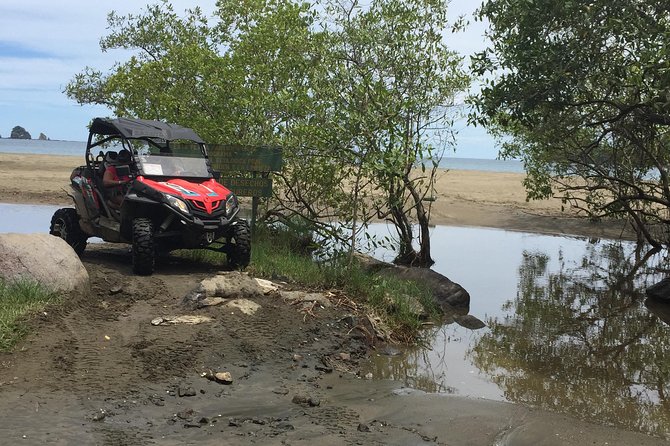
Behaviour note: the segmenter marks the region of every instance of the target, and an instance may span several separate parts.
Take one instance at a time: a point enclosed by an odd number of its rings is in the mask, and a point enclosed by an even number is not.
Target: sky
[[[122,15],[141,12],[150,0],[124,0],[106,1],[62,0],[54,3],[41,0],[1,0],[0,5],[0,136],[7,138],[13,127],[20,124],[36,139],[42,132],[51,139],[81,141],[87,138],[86,127],[92,118],[99,116],[112,116],[111,111],[104,106],[80,105],[66,97],[63,91],[68,82],[87,66],[107,72],[116,61],[125,61],[129,54],[121,49],[102,54],[99,45],[100,39],[107,34],[107,14],[112,10]],[[493,141],[482,128],[470,128],[463,120],[455,125],[459,132],[456,152],[446,156],[493,159],[498,154]],[[484,24],[472,21],[466,33],[447,35],[448,46],[466,56],[484,47]],[[207,13],[214,9],[215,0],[171,0],[176,13],[198,5]],[[471,14],[480,2],[471,0],[452,0],[449,7],[454,16]]]

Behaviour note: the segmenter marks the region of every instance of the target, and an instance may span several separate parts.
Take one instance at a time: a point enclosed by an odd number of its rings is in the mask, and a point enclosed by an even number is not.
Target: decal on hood
[[[200,195],[199,193],[192,191],[187,189],[182,186],[168,182],[160,182],[159,184],[163,185],[172,189],[182,194],[187,196],[196,197]],[[216,194],[213,195],[216,196]]]

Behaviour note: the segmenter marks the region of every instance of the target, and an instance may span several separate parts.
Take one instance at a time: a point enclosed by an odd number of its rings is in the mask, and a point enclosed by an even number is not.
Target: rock
[[[158,317],[151,320],[151,324],[155,326],[162,325],[184,324],[193,325],[204,323],[212,322],[213,319],[207,316],[193,315],[182,315],[178,316],[172,316]]]
[[[120,293],[123,289],[123,286],[121,285],[116,285],[110,289],[110,294],[113,295]]]
[[[381,355],[388,356],[398,356],[402,355],[402,351],[392,346],[388,345],[384,345],[383,347],[378,350],[378,351]]]
[[[315,370],[320,371],[326,373],[331,373],[333,372],[333,368],[329,366],[323,365],[318,365],[318,364],[314,366]]]
[[[269,294],[273,292],[275,292],[279,290],[279,286],[268,280],[258,278],[254,278],[254,279],[261,289],[264,294]]]
[[[338,354],[339,359],[343,360],[344,361],[350,361],[351,359],[351,355],[348,353],[342,352]]]
[[[309,303],[315,302],[324,307],[328,307],[332,306],[331,301],[322,293],[318,293],[299,291],[281,291],[280,294],[282,298],[292,303],[300,302]]]
[[[419,284],[426,286],[432,291],[436,304],[444,310],[449,310],[449,307],[464,309],[466,314],[469,308],[470,298],[469,294],[463,287],[444,276],[428,268],[423,268],[396,266],[392,264],[380,261],[368,255],[362,254],[357,254],[356,257],[360,265],[367,271],[381,275],[413,281]]]
[[[228,372],[219,372],[214,374],[216,381],[220,383],[228,385],[233,383],[232,375]]]
[[[663,279],[659,282],[647,288],[646,291],[647,296],[663,300],[670,300],[670,277],[668,277]]]
[[[102,410],[93,415],[91,419],[96,422],[102,421],[106,418],[106,414],[107,415],[105,411]]]
[[[645,300],[645,305],[647,309],[668,325],[670,325],[670,300],[663,300],[656,298],[651,297]]]
[[[298,354],[294,354],[292,358],[293,361],[296,362],[302,361],[305,358],[302,355]]]
[[[463,287],[444,276],[428,268],[418,268],[395,266],[381,270],[378,274],[413,281],[430,289],[432,293],[436,303],[443,311],[448,310],[452,307],[465,309],[469,309],[470,298],[469,294]]]
[[[159,406],[163,406],[165,405],[165,401],[163,397],[159,396],[160,395],[153,394],[148,397],[149,401],[153,403],[154,405]]]
[[[455,322],[464,327],[473,330],[480,329],[486,327],[486,324],[482,321],[474,316],[468,314],[464,315],[454,315]]]
[[[183,420],[187,420],[191,419],[195,412],[194,410],[189,408],[179,412],[175,415],[179,418]]]
[[[275,428],[286,431],[291,431],[295,429],[295,427],[293,425],[286,421],[281,421],[274,425]]]
[[[415,297],[404,294],[396,295],[395,298],[388,294],[387,293],[384,297],[386,304],[390,309],[396,306],[398,301],[404,301],[408,311],[412,314],[416,315],[420,320],[424,320],[428,319],[428,313],[421,302]]]
[[[226,302],[226,299],[219,297],[207,297],[197,302],[197,306],[198,308],[202,308],[210,306],[217,306],[222,304]]]
[[[302,395],[294,395],[293,399],[292,397],[292,401],[295,405],[296,404],[304,405],[308,403],[309,397],[310,396]]]
[[[263,288],[259,285],[257,281],[242,272],[236,271],[232,271],[219,274],[201,282],[197,291],[203,294],[207,297],[238,298],[244,298],[248,299],[260,297],[264,294]]]
[[[378,260],[371,256],[366,254],[360,253],[355,253],[354,255],[360,266],[366,271],[372,273],[378,272],[384,269],[394,267],[394,265]]]
[[[181,397],[189,397],[196,396],[196,391],[191,387],[181,387],[181,385],[178,389],[178,396]]]
[[[367,424],[363,423],[359,423],[357,430],[360,432],[369,432],[371,431],[369,426]]]
[[[233,383],[232,376],[230,372],[217,372],[207,371],[209,372],[204,372],[200,375],[209,380],[214,381],[220,384],[224,384],[229,385]]]
[[[31,135],[30,134],[26,129],[21,126],[16,125],[18,126],[13,127],[10,133],[10,138],[13,139],[31,139]]]
[[[383,341],[390,339],[391,330],[384,322],[381,318],[373,314],[367,314],[360,322],[361,325],[367,333],[372,334],[377,338]]]
[[[248,315],[252,315],[256,313],[261,307],[260,305],[250,300],[246,299],[236,299],[226,303],[226,307],[231,308],[235,308],[242,312],[243,314]]]
[[[10,282],[25,280],[34,281],[53,291],[61,293],[85,293],[90,289],[90,285],[88,273],[76,253],[63,239],[47,234],[23,234],[7,233],[0,235],[0,278]]]
[[[315,407],[320,406],[321,402],[319,398],[314,396],[304,395],[295,395],[292,399],[292,403],[306,406]]]

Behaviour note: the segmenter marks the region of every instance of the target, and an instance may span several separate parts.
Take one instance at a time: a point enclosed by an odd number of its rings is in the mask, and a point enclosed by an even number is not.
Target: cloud
[[[91,118],[100,115],[106,116],[111,113],[106,108],[98,106],[79,107],[62,93],[63,87],[78,73],[88,66],[106,71],[117,61],[128,60],[129,51],[119,50],[102,53],[99,47],[99,40],[107,34],[107,14],[114,9],[119,15],[140,14],[147,4],[155,4],[159,1],[129,0],[102,1],[76,0],[47,1],[41,0],[0,0],[0,133],[10,125],[22,125],[33,133],[45,132],[49,136],[56,139],[80,140]],[[445,35],[448,46],[466,57],[485,46],[483,34],[488,24],[472,21],[467,32]],[[170,0],[176,13],[199,6],[208,17],[215,8],[216,0]],[[458,15],[466,15],[469,19],[479,3],[468,0],[452,0],[448,9],[454,20]],[[462,138],[470,138],[466,132]]]
[[[44,51],[28,47],[18,42],[4,41],[0,41],[0,58],[8,57],[10,58],[14,57],[19,58],[45,58],[54,57],[54,54]]]

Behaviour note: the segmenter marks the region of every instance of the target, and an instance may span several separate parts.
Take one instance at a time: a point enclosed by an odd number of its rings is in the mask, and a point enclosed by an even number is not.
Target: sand
[[[436,185],[436,200],[431,205],[431,222],[437,225],[472,226],[552,234],[563,234],[592,237],[617,238],[630,238],[631,234],[625,231],[623,223],[619,222],[597,224],[576,216],[574,211],[568,207],[562,212],[560,199],[553,199],[527,202],[525,190],[522,185],[525,174],[458,170],[440,171]],[[70,205],[71,201],[65,192],[69,184],[69,176],[73,168],[84,163],[82,157],[24,154],[0,153],[0,202]]]

